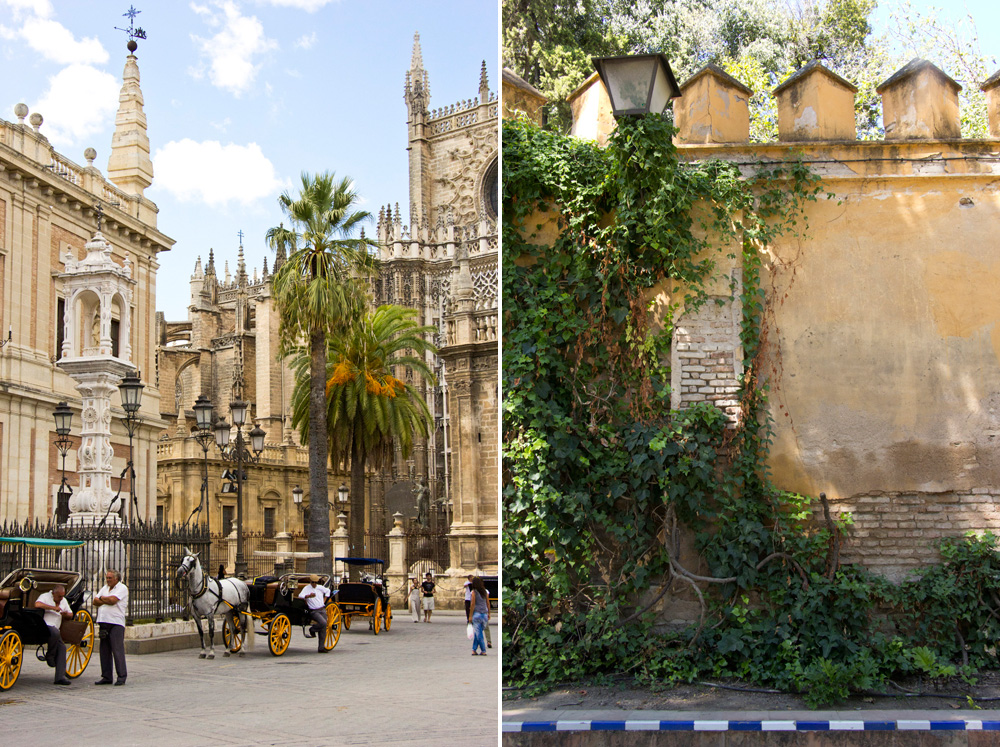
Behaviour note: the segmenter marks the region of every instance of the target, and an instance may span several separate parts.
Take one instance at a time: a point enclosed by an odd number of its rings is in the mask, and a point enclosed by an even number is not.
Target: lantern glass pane
[[[230,440],[230,426],[225,420],[221,420],[217,425],[215,431],[216,444],[221,448],[225,448],[228,444]]]
[[[646,110],[653,70],[657,62],[655,57],[613,60],[605,61],[605,70],[610,98],[615,115]]]
[[[241,427],[245,424],[248,405],[246,402],[240,401],[239,400],[231,403],[230,407],[233,420],[233,424],[237,427]]]
[[[211,427],[211,417],[213,408],[211,403],[204,395],[200,395],[194,406],[196,418],[197,426],[200,430],[205,431]]]

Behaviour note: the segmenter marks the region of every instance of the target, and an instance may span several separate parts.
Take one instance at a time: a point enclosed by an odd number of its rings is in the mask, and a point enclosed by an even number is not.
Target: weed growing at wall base
[[[923,673],[931,677],[998,664],[989,640],[1000,633],[996,573],[1000,561],[992,537],[951,541],[941,550],[945,561],[898,587],[838,560],[839,523],[815,526],[809,499],[775,489],[765,468],[771,433],[759,371],[767,299],[760,285],[762,249],[780,235],[805,232],[801,206],[822,195],[820,181],[799,163],[781,163],[750,173],[729,162],[681,163],[671,140],[672,126],[658,116],[621,120],[607,148],[543,131],[524,121],[504,122],[503,235],[504,636],[505,684],[541,689],[563,682],[623,673],[658,687],[708,676],[731,676],[805,693],[813,706],[842,700],[851,690],[877,689],[896,673]],[[654,326],[649,311],[655,288],[682,289],[685,310],[708,300],[707,286],[727,252],[742,270],[742,343],[741,419],[735,428],[715,406],[705,403],[670,411],[670,354],[673,305]],[[699,619],[682,632],[665,635],[653,632],[660,599],[685,587],[702,608]],[[680,537],[688,530],[710,575],[697,575],[681,564]]]

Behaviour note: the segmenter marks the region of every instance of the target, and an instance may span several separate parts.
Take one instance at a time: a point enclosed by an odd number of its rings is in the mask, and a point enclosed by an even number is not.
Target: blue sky
[[[967,18],[971,17],[977,31],[980,49],[984,56],[993,58],[994,62],[1000,65],[1000,24],[1000,3],[995,0],[953,0],[947,2],[928,0],[910,0],[909,5],[922,15],[926,15],[929,11],[936,10],[939,18],[953,26],[967,27]],[[880,0],[874,16],[876,22],[873,29],[876,34],[882,34],[891,26],[893,13],[898,14],[907,3],[903,0]],[[992,67],[991,74],[997,67]]]
[[[195,1],[136,0],[136,24],[148,33],[137,52],[155,174],[147,196],[159,206],[158,228],[178,243],[160,258],[156,306],[171,320],[185,319],[189,296],[189,279],[198,255],[205,261],[212,246],[220,276],[226,259],[234,272],[241,229],[249,272],[274,259],[263,243],[265,230],[283,220],[276,203],[279,192],[297,186],[301,172],[331,171],[352,177],[367,209],[377,215],[380,204],[400,202],[405,218],[408,199],[404,77],[410,63],[414,32],[419,32],[425,69],[429,72],[432,110],[477,96],[481,64],[485,59],[491,90],[499,92],[498,2],[488,0],[204,0]],[[106,173],[128,36],[114,27],[128,27],[129,0],[0,0],[0,117],[15,123],[14,106],[22,101],[45,118],[41,130],[64,156],[84,167],[83,150],[92,146],[99,152],[94,165]]]

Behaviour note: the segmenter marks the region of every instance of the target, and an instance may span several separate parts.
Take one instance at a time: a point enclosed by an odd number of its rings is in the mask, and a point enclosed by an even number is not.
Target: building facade
[[[382,262],[381,274],[371,282],[375,303],[393,303],[421,310],[421,322],[437,328],[440,353],[431,363],[439,374],[437,386],[423,388],[436,420],[432,438],[418,445],[410,459],[380,472],[370,472],[366,485],[366,532],[381,538],[394,526],[393,514],[400,513],[407,528],[416,520],[416,480],[425,480],[430,489],[434,522],[447,538],[447,550],[432,560],[436,570],[498,568],[497,395],[498,369],[497,314],[498,278],[497,210],[498,198],[498,99],[489,86],[484,62],[477,97],[439,110],[429,111],[429,77],[423,69],[418,38],[404,88],[409,136],[410,224],[403,225],[399,207],[381,209],[377,228]],[[291,499],[296,485],[308,491],[308,455],[291,426],[292,373],[278,355],[278,321],[268,265],[248,276],[240,248],[234,276],[226,266],[220,279],[213,252],[195,264],[187,321],[157,320],[157,369],[165,431],[158,445],[157,505],[164,520],[185,521],[199,505],[205,454],[192,435],[195,426],[194,403],[202,393],[212,401],[216,415],[227,417],[235,379],[242,382],[253,420],[268,433],[261,463],[248,471],[244,508],[244,528],[265,534],[303,530],[303,511]],[[209,525],[213,533],[225,528],[234,514],[235,495],[221,492],[221,469],[213,444],[209,448]],[[330,473],[331,530],[341,526],[339,486],[349,484],[348,474]],[[275,272],[285,259],[279,254],[274,261]],[[301,505],[311,502],[307,492]]]
[[[98,153],[87,147],[83,168],[55,150],[43,133],[44,116],[20,104],[15,108],[16,124],[0,120],[0,323],[7,333],[0,354],[0,520],[54,520],[61,464],[52,414],[57,403],[65,400],[75,413],[66,462],[69,484],[77,491],[77,452],[81,444],[81,429],[94,419],[80,407],[87,396],[58,364],[66,338],[95,339],[94,353],[138,369],[145,387],[133,449],[139,503],[134,509],[143,518],[152,514],[156,467],[156,443],[161,427],[159,393],[154,381],[156,350],[152,343],[155,320],[157,254],[169,250],[175,241],[157,230],[157,206],[143,195],[153,178],[137,58],[128,54],[106,178],[94,164]],[[87,260],[86,244],[100,232],[109,244],[108,267],[119,268],[132,292],[115,296],[114,304],[87,306],[88,314],[70,315],[82,328],[67,329],[67,271]],[[112,473],[111,489],[127,494],[129,481],[120,479],[128,458],[128,442],[117,391],[103,419],[109,420],[111,453],[102,453],[102,461]]]
[[[448,567],[496,571],[498,563],[498,362],[498,184],[499,100],[490,90],[485,61],[481,69],[477,97],[430,110],[430,76],[423,66],[418,34],[403,88],[407,112],[409,175],[409,225],[404,225],[398,204],[381,209],[377,228],[383,268],[373,290],[378,303],[392,303],[420,310],[420,323],[437,328],[438,354],[430,361],[438,379],[435,386],[422,385],[435,420],[433,432],[405,464],[399,460],[379,477],[381,486],[374,491],[376,506],[387,492],[417,480],[429,486],[431,502],[448,517]],[[386,515],[396,510],[391,501],[382,503]]]

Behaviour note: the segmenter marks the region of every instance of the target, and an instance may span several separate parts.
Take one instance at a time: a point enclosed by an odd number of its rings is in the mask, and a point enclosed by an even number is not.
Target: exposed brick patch
[[[973,491],[934,493],[883,493],[859,496],[831,502],[831,513],[836,516],[849,511],[853,517],[853,526],[848,528],[841,549],[841,562],[861,564],[874,572],[894,580],[900,580],[909,571],[941,560],[938,548],[940,540],[946,537],[959,537],[970,531],[980,534],[989,531],[1000,534],[1000,490],[985,493],[982,487]],[[816,522],[823,523],[822,510],[817,503],[814,515]]]

